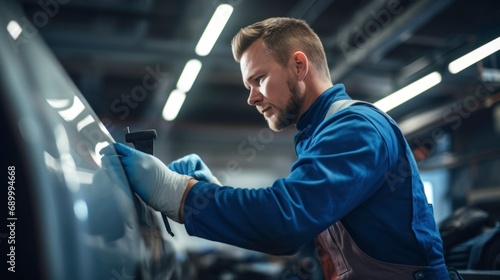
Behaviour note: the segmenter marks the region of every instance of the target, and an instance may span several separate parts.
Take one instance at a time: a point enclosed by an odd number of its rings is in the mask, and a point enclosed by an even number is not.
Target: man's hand
[[[204,181],[221,185],[217,178],[213,175],[207,166],[197,154],[190,154],[170,163],[167,167],[178,173],[188,175],[200,181]]]
[[[132,148],[120,143],[115,143],[114,147],[117,153],[133,190],[149,205],[175,221],[180,223],[179,212],[183,196],[191,176],[182,175],[172,171],[166,167],[164,163],[155,157]],[[112,147],[106,147],[99,152],[106,157],[117,156],[109,149]],[[109,160],[105,162],[117,162]]]

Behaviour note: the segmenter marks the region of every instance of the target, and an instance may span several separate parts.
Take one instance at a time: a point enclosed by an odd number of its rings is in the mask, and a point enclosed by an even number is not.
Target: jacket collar
[[[308,130],[312,127],[317,127],[323,120],[332,103],[336,101],[341,100],[350,99],[346,92],[343,84],[336,84],[328,89],[319,96],[304,114],[300,119],[296,126],[298,131],[297,135],[304,133],[306,129]]]

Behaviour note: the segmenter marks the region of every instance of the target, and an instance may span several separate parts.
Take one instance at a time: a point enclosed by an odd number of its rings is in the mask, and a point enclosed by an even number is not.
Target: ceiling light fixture
[[[386,112],[398,106],[412,98],[413,98],[425,91],[440,83],[443,77],[437,72],[433,72],[401,89],[374,103],[374,105],[383,111]]]
[[[178,87],[171,92],[165,105],[162,111],[162,115],[165,120],[170,121],[174,120],[177,116],[186,98],[186,93],[190,90],[200,71],[202,66],[202,62],[196,59],[191,59],[186,64],[182,72],[176,85]],[[204,31],[195,49],[196,54],[200,56],[205,56],[209,54],[225,26],[234,9],[230,4],[220,4],[217,8]]]
[[[162,115],[165,120],[170,121],[174,120],[177,116],[183,104],[186,97],[186,93],[180,90],[176,89],[171,92],[165,105],[162,111]]]
[[[227,4],[220,4],[217,8],[209,22],[200,39],[195,49],[196,54],[200,56],[205,56],[209,54],[225,26],[234,9],[231,5]]]
[[[182,72],[176,85],[179,90],[186,92],[188,92],[191,88],[198,75],[200,70],[201,70],[202,65],[201,61],[200,61],[196,59],[190,59],[186,64]]]
[[[451,73],[454,74],[458,73],[471,65],[488,56],[500,50],[500,37],[497,38],[482,46],[455,60],[448,65],[448,68]]]

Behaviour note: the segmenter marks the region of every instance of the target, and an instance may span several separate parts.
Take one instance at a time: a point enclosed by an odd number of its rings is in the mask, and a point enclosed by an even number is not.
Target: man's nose
[[[247,103],[251,106],[255,106],[258,102],[262,101],[263,96],[259,89],[257,88],[252,87],[250,90],[249,97],[248,95]]]

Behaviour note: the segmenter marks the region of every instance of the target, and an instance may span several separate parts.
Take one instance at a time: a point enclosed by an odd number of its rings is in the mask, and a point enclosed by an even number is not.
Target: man
[[[249,189],[220,186],[208,168],[197,155],[190,155],[173,162],[167,167],[157,158],[141,153],[121,144],[115,145],[132,187],[144,201],[176,221],[185,224],[188,234],[272,254],[292,254],[308,241],[315,239],[317,256],[327,279],[449,279],[442,252],[442,243],[430,207],[427,202],[414,158],[402,134],[393,120],[369,104],[356,104],[327,116],[330,106],[337,101],[350,99],[342,85],[332,85],[324,50],[319,38],[304,21],[286,18],[271,18],[244,28],[233,38],[232,47],[235,60],[240,63],[244,86],[249,90],[248,104],[255,107],[265,118],[270,128],[278,131],[290,125],[296,125],[298,131],[295,137],[297,160],[292,166],[288,177],[278,179],[268,188]]]

